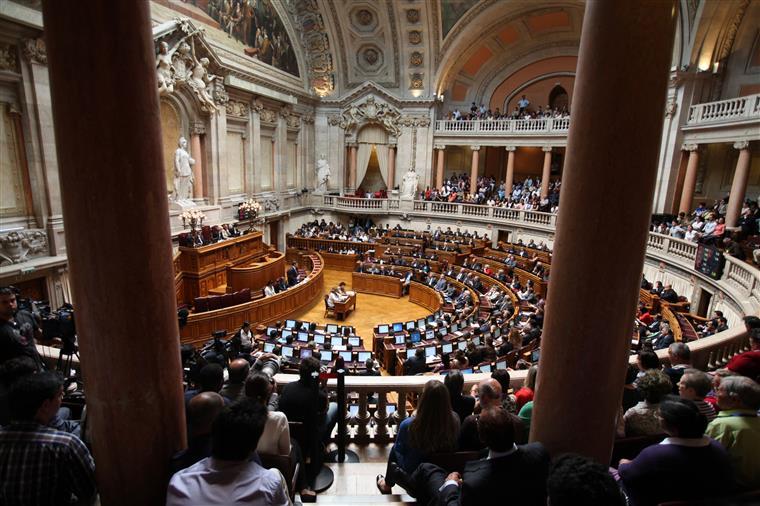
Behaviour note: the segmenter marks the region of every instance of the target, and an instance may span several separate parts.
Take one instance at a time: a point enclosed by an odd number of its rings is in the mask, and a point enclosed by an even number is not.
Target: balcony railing
[[[567,135],[571,118],[554,118],[490,120],[437,120],[435,133],[441,135],[476,135],[487,136],[503,134],[513,136],[544,135]]]
[[[731,99],[705,103],[691,106],[687,123],[689,126],[696,125],[734,122],[755,119],[760,120],[760,94],[756,94],[747,96]]]

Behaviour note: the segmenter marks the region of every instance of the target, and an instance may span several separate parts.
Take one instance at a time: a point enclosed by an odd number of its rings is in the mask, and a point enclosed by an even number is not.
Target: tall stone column
[[[169,457],[184,446],[186,437],[174,281],[159,106],[149,3],[124,0],[67,2],[43,1],[43,11],[55,130],[72,290],[77,306],[77,328],[101,504],[113,505],[164,504],[169,475]]]
[[[505,148],[508,154],[506,173],[505,184],[505,195],[511,195],[514,181],[514,163],[516,147],[514,146],[506,146]]]
[[[573,100],[573,116],[568,139],[566,169],[564,176],[541,347],[542,351],[531,428],[531,441],[541,441],[553,456],[570,451],[591,457],[601,463],[608,464],[615,433],[615,420],[620,405],[645,252],[657,167],[658,152],[675,28],[676,0],[653,2],[586,2]],[[601,318],[580,318],[592,299]]]
[[[679,213],[684,211],[687,215],[692,211],[693,195],[695,190],[699,157],[699,147],[697,144],[683,145],[683,150],[689,152],[687,167],[679,205]]]
[[[470,193],[473,194],[477,193],[477,182],[479,163],[479,154],[480,146],[471,146],[472,154],[471,172],[470,179]]]
[[[750,157],[749,144],[747,141],[735,142],[733,147],[739,151],[739,155],[730,192],[729,200],[726,213],[726,228],[736,228],[747,188],[750,164]]]
[[[396,144],[388,144],[388,180],[387,189],[389,192],[395,187],[395,183],[396,149]]]
[[[445,148],[447,147],[444,145],[435,145],[435,149],[437,150],[436,177],[435,182],[435,187],[439,189],[443,186],[444,174]]]
[[[549,187],[551,172],[551,161],[552,149],[550,146],[546,146],[541,149],[544,153],[544,158],[542,171],[541,188],[541,199],[548,197],[549,191]]]
[[[193,123],[191,130],[191,137],[190,141],[191,155],[195,161],[195,165],[193,167],[193,175],[194,179],[193,194],[194,199],[202,201],[204,196],[203,191],[203,155],[201,147],[201,135],[205,134],[205,126],[201,123]]]
[[[349,145],[349,187],[353,193],[355,192],[357,183],[356,180],[357,172],[356,174],[357,166],[357,153],[358,147],[355,143]]]

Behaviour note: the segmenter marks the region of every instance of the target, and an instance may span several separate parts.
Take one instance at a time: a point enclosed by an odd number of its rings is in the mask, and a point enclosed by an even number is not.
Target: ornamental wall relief
[[[328,118],[328,123],[334,126],[338,126],[346,131],[350,131],[360,125],[368,123],[373,123],[381,125],[384,129],[392,135],[398,137],[400,133],[399,119],[401,118],[401,114],[394,108],[386,104],[376,102],[373,96],[369,96],[364,103],[357,105],[353,105],[344,110],[340,115],[333,115]]]

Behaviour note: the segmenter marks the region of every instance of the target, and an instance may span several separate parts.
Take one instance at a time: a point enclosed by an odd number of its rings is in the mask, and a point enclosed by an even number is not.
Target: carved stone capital
[[[213,91],[213,97],[214,103],[221,106],[225,106],[229,100],[229,96],[220,78],[214,82]]]
[[[690,143],[692,144],[685,144],[682,146],[682,150],[685,151],[691,152],[696,151],[699,149],[699,145],[695,143]]]
[[[43,38],[35,38],[33,39],[24,39],[22,46],[22,57],[28,62],[43,64],[47,64],[46,46]]]
[[[254,100],[251,106],[251,108],[254,112],[259,113],[264,109],[264,106],[262,102],[258,100]]]
[[[542,149],[542,151],[546,153],[550,153],[552,151],[552,147],[550,146],[543,146]]]
[[[354,142],[349,142],[345,145],[349,148],[358,148],[358,143]]]
[[[513,152],[516,151],[516,146],[505,146],[505,150],[509,152]]]
[[[434,149],[439,150],[445,150],[446,148],[446,146],[442,144],[436,144],[435,146],[434,144]]]
[[[471,147],[470,145],[470,150],[473,151],[479,151],[481,148],[481,146],[477,145],[472,145]]]
[[[749,145],[749,141],[738,141],[733,144],[733,148],[739,150],[743,150],[748,149]]]
[[[193,122],[190,127],[190,131],[191,135],[204,135],[206,132],[205,124],[202,122]]]
[[[313,114],[311,113],[305,113],[301,118],[302,121],[307,124],[314,124],[315,118]]]
[[[665,114],[666,118],[672,118],[677,110],[678,105],[676,100],[674,99],[676,98],[670,98],[667,103],[666,105]]]

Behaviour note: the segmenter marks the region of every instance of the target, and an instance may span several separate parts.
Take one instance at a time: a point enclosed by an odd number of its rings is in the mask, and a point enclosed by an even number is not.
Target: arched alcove
[[[569,109],[569,97],[567,92],[564,87],[558,84],[551,91],[549,95],[548,102],[549,106],[555,110]]]
[[[374,192],[388,187],[388,138],[386,130],[378,124],[367,124],[358,131],[357,136],[358,147],[357,152],[357,175],[358,187],[362,188],[367,192]]]
[[[167,185],[167,192],[171,193],[173,189],[174,169],[174,154],[177,148],[179,138],[187,134],[186,130],[183,126],[182,118],[176,105],[165,99],[160,100],[160,113],[161,119],[165,177]]]

